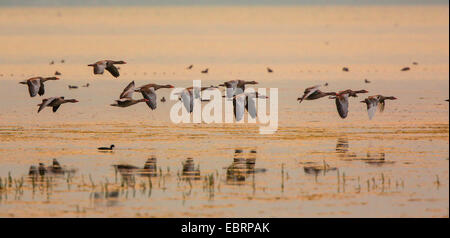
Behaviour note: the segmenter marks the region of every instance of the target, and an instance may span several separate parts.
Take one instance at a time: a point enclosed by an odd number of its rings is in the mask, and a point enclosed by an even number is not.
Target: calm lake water
[[[0,189],[0,217],[449,217],[449,103],[449,53],[448,6],[438,6],[286,7],[191,7],[91,8],[0,8],[0,169],[0,177],[7,187]],[[129,82],[134,80],[138,86],[151,82],[185,87],[192,86],[192,80],[201,79],[203,85],[214,85],[237,78],[258,81],[261,88],[278,88],[278,131],[271,135],[259,135],[259,124],[174,124],[169,119],[170,108],[176,101],[158,102],[158,108],[152,112],[144,103],[127,108],[109,107]],[[399,99],[387,102],[385,111],[368,120],[365,104],[359,103],[366,95],[350,100],[350,114],[345,120],[339,117],[333,100],[325,98],[300,104],[296,100],[307,86],[330,83],[324,90],[365,89],[372,94],[394,95]],[[56,71],[62,72],[59,81],[46,82],[46,94],[42,97],[30,98],[26,87],[18,82],[35,75],[50,76]],[[30,165],[51,164],[53,157],[74,173],[32,179],[27,176]],[[120,67],[121,76],[116,80],[108,74],[94,76],[87,65],[101,59],[125,60],[129,63]],[[37,105],[44,97],[63,96],[80,100],[75,104],[65,104],[54,114],[49,108],[37,114]],[[132,174],[116,171],[113,165],[128,164],[142,168],[148,158],[154,158],[150,175]],[[98,152],[96,147],[116,144],[115,152]],[[170,90],[160,89],[157,97],[169,99]],[[265,71],[268,66],[275,70],[271,75]],[[79,89],[68,89],[68,85],[78,85]],[[210,69],[208,75],[199,72],[206,68]],[[194,64],[193,70],[185,70],[189,64]],[[399,71],[404,67],[410,67],[411,71]],[[350,68],[349,72],[341,71],[344,66]],[[90,82],[90,88],[80,87]]]

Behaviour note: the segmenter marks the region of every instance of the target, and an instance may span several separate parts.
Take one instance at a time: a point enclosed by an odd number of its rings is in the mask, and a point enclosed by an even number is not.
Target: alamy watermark
[[[224,96],[218,87],[201,87],[201,80],[193,80],[193,87],[187,88],[174,88],[170,94],[170,100],[178,101],[172,107],[170,111],[170,118],[173,123],[242,123],[256,123],[260,124],[259,131],[260,134],[272,134],[276,132],[278,128],[278,88],[272,88],[268,89],[264,88],[258,88],[257,91],[253,88],[245,88],[245,91],[240,88],[226,88]],[[247,115],[247,121],[245,122],[245,115]],[[208,102],[202,105],[202,101]]]

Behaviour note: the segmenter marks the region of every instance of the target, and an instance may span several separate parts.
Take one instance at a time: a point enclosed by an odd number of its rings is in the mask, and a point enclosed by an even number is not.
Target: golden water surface
[[[194,7],[40,8],[0,8],[0,179],[0,217],[449,217],[449,111],[447,102],[449,89],[449,6],[418,6]],[[215,85],[231,79],[257,80],[261,88],[278,88],[279,130],[270,136],[258,134],[259,124],[174,124],[169,119],[169,110],[176,101],[158,102],[158,108],[152,112],[144,103],[123,109],[109,106],[127,84],[134,79],[137,86],[152,82],[185,87],[192,86],[193,79],[201,79],[203,85]],[[369,90],[370,94],[394,95],[399,99],[387,102],[385,111],[368,120],[365,104],[359,103],[365,95],[350,100],[349,118],[341,119],[332,100],[325,98],[300,104],[296,100],[307,86],[330,83],[323,91],[337,91],[349,88]],[[56,71],[62,72],[61,80],[46,82],[46,95],[30,98],[26,86],[17,83],[32,76],[51,76]],[[74,174],[28,178],[28,166],[43,163],[49,166],[54,157]],[[88,64],[101,59],[125,60],[128,64],[120,66],[120,76],[117,80],[108,73],[94,76]],[[141,167],[151,157],[157,158],[154,176],[126,175],[115,171],[114,164],[129,164]],[[62,105],[55,114],[48,108],[37,114],[37,105],[45,97],[61,96],[78,99],[79,103]],[[101,153],[95,148],[115,144],[115,152]],[[169,89],[160,89],[157,97],[169,98]],[[268,74],[265,67],[271,67],[275,72]],[[78,89],[68,89],[68,85],[78,85]],[[410,67],[411,71],[399,71],[404,67]],[[185,70],[189,64],[195,65],[191,70]],[[341,67],[348,67],[351,71],[343,72]],[[199,73],[209,67],[209,74]],[[89,82],[90,88],[80,87]]]

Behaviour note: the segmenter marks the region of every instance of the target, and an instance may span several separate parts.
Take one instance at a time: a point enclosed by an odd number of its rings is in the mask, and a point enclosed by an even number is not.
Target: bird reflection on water
[[[252,174],[266,172],[266,168],[255,168],[257,151],[252,149],[247,155],[244,151],[240,149],[236,149],[234,155],[233,161],[231,165],[226,168],[226,178],[227,184],[236,185],[240,185],[245,183],[247,177]]]
[[[188,158],[181,164],[183,165],[182,174],[182,179],[187,180],[199,180],[201,179],[200,172],[200,168],[198,164],[196,168],[192,158]]]

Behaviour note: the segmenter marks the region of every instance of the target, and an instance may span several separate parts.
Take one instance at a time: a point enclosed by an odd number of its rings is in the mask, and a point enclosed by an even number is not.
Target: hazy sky
[[[0,0],[0,6],[87,6],[106,5],[111,6],[118,5],[129,6],[136,5],[300,5],[304,4],[311,5],[333,4],[344,5],[361,5],[380,4],[384,5],[388,4],[392,5],[401,4],[448,4],[449,0],[370,0],[275,0],[198,0]]]

